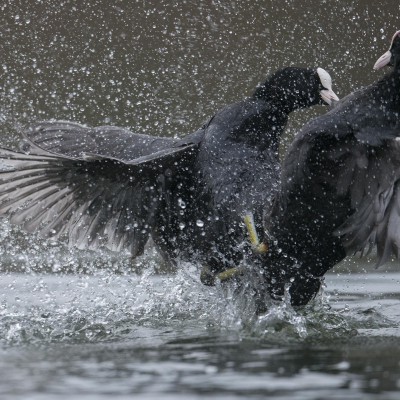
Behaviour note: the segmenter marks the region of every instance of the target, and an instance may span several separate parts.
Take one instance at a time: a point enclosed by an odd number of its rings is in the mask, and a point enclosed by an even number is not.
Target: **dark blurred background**
[[[207,1],[185,0],[177,2],[162,0],[106,0],[79,1],[65,0],[33,0],[27,1],[1,0],[0,7],[0,113],[2,120],[12,124],[52,118],[72,120],[91,125],[111,124],[128,127],[135,131],[158,135],[179,136],[195,130],[220,107],[249,95],[268,74],[283,66],[320,66],[331,72],[336,92],[341,96],[376,79],[381,74],[371,71],[375,59],[387,50],[391,36],[400,26],[398,22],[399,1],[363,1],[289,0]],[[324,109],[295,113],[288,129],[291,134],[310,117]]]

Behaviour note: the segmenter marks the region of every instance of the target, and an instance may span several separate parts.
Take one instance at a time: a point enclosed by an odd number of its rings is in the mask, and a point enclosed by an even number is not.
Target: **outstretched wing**
[[[400,257],[400,143],[396,140],[390,140],[378,147],[373,147],[360,144],[347,149],[343,149],[341,168],[338,175],[337,190],[339,194],[349,194],[351,202],[351,208],[356,211],[336,230],[335,234],[340,237],[348,254],[360,252],[368,252],[376,245],[378,256],[378,265],[384,264],[393,256]]]
[[[23,133],[26,140],[22,145],[22,150],[29,153],[32,146],[37,154],[40,150],[51,153],[75,158],[79,158],[94,154],[108,158],[112,158],[133,164],[139,164],[152,160],[159,160],[163,157],[170,156],[177,158],[184,155],[188,151],[197,147],[204,135],[204,128],[182,138],[159,137],[134,133],[126,129],[112,126],[88,127],[77,123],[64,121],[46,121],[30,125]]]
[[[171,138],[159,137],[133,133],[126,129],[112,126],[88,127],[77,123],[64,121],[46,121],[30,125],[23,133],[28,141],[45,150],[57,154],[66,155],[72,157],[79,157],[85,153],[96,154],[119,159],[119,160],[128,161],[154,153],[174,146],[180,140]]]
[[[187,160],[194,151],[193,144],[182,145],[176,149],[167,149],[137,158],[129,162],[105,156],[87,153],[80,156],[54,154],[31,144],[31,155],[0,148],[0,215],[10,215],[11,222],[20,225],[27,231],[34,231],[45,237],[66,238],[70,244],[82,248],[93,249],[103,246],[113,251],[128,249],[134,257],[141,253],[153,227],[155,216],[164,194],[165,177],[164,172],[168,169],[170,174],[172,170]]]
[[[297,187],[310,187],[311,191],[320,190],[322,199],[327,189],[333,205],[342,209],[330,210],[327,204],[330,213],[337,215],[347,220],[335,230],[335,235],[339,236],[348,254],[368,252],[376,246],[378,253],[378,265],[384,263],[394,255],[398,257],[400,252],[400,141],[400,125],[397,113],[385,106],[379,107],[365,94],[369,89],[365,88],[348,96],[341,101],[338,106],[323,116],[309,122],[293,142],[292,153],[286,158],[283,172],[281,192],[283,205],[290,193],[295,194]],[[310,182],[316,185],[310,186]]]

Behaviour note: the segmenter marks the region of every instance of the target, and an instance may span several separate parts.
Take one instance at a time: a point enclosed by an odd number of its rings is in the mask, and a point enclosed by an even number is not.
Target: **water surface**
[[[274,305],[267,314],[257,319],[247,315],[240,302],[231,303],[216,289],[206,289],[198,282],[190,268],[174,276],[139,278],[106,274],[95,276],[66,275],[62,276],[10,274],[3,277],[1,284],[0,340],[1,346],[0,369],[0,392],[2,398],[47,399],[80,398],[105,399],[112,395],[117,398],[171,399],[176,398],[196,399],[201,398],[346,399],[397,399],[400,392],[400,328],[400,295],[398,289],[400,276],[396,273],[377,274],[329,275],[327,279],[328,288],[322,297],[305,309],[295,311],[286,305]]]

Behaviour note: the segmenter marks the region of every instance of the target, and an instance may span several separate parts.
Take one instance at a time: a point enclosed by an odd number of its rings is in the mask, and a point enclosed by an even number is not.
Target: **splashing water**
[[[198,266],[188,263],[181,263],[175,272],[159,274],[166,267],[151,247],[143,258],[133,264],[128,255],[103,252],[85,252],[69,249],[57,243],[47,242],[23,233],[3,221],[0,232],[0,246],[3,270],[7,271],[0,283],[0,343],[9,344],[53,342],[71,343],[126,340],[133,340],[141,329],[170,329],[178,331],[184,326],[194,326],[199,332],[225,332],[244,338],[262,338],[275,343],[325,337],[330,338],[352,336],[356,330],[368,329],[374,326],[390,326],[391,322],[380,315],[379,311],[374,310],[367,314],[362,310],[332,309],[332,297],[324,293],[306,307],[295,309],[290,305],[288,292],[283,302],[273,301],[267,297],[263,299],[268,311],[258,316],[251,273],[245,284],[220,284],[214,287],[207,287],[200,283]]]
[[[215,287],[207,287],[200,283],[198,266],[188,263],[181,263],[176,272],[160,275],[159,271],[165,268],[156,253],[150,248],[142,259],[133,264],[128,255],[102,252],[84,252],[66,248],[58,243],[45,241],[22,232],[3,221],[0,230],[0,244],[3,271],[7,271],[0,283],[0,343],[11,345],[25,343],[72,343],[127,340],[136,340],[138,333],[145,329],[155,330],[168,329],[178,331],[184,326],[192,326],[197,331],[207,333],[224,332],[240,338],[259,338],[276,343],[317,338],[332,338],[354,335],[355,330],[369,329],[375,322],[377,326],[390,326],[391,322],[374,311],[366,315],[364,311],[334,310],[330,305],[331,298],[324,293],[307,307],[295,309],[290,305],[288,292],[283,302],[273,301],[267,297],[263,299],[268,310],[263,314],[257,317],[253,283],[250,275],[246,284],[220,284]]]
[[[206,331],[210,329],[229,332],[244,337],[262,337],[268,340],[296,340],[318,335],[351,335],[353,330],[339,312],[330,310],[325,298],[320,298],[312,306],[299,310],[293,310],[287,297],[283,302],[269,302],[267,312],[259,317],[255,313],[255,304],[250,285],[239,287],[223,285],[212,288],[203,286],[199,281],[197,267],[188,263],[181,265],[176,275],[159,276],[154,274],[154,269],[147,269],[143,275],[117,275],[110,271],[98,270],[89,275],[77,274],[47,275],[39,274],[9,274],[2,279],[0,314],[0,341],[6,344],[53,342],[71,343],[128,340],[134,339],[138,328],[160,329],[165,328],[178,329],[178,325],[195,324],[197,330]]]

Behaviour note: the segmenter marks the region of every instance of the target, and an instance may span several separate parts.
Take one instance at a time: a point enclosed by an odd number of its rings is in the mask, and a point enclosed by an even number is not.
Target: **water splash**
[[[0,344],[9,345],[52,343],[93,343],[104,341],[136,340],[141,335],[143,341],[143,328],[152,331],[152,341],[166,331],[179,331],[185,326],[193,326],[197,333],[231,335],[244,339],[260,338],[264,341],[276,343],[352,336],[358,330],[390,325],[391,321],[381,317],[377,310],[369,312],[357,309],[353,312],[345,307],[332,309],[330,296],[324,292],[308,306],[296,309],[291,306],[288,292],[283,302],[276,302],[266,297],[261,300],[265,302],[267,311],[261,315],[256,315],[257,301],[251,279],[240,285],[233,283],[209,287],[202,285],[199,279],[199,267],[190,263],[182,263],[176,272],[160,275],[161,262],[152,249],[139,261],[133,264],[128,256],[70,250],[56,243],[48,243],[16,231],[4,222],[0,234],[3,268],[10,271],[3,275],[0,284]]]

